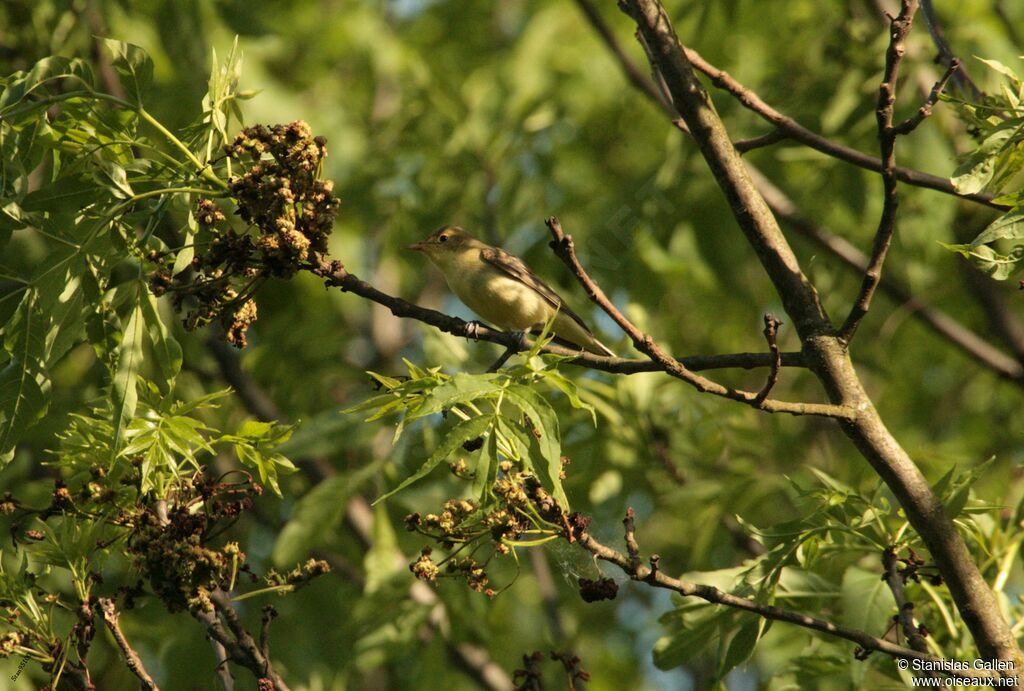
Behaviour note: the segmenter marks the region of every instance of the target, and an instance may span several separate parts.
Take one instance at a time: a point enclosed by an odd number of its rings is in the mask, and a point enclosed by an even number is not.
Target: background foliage
[[[271,399],[274,418],[299,424],[291,436],[254,421],[264,415],[233,395],[194,413],[172,407],[234,385],[224,350],[203,331],[186,332],[166,304],[150,296],[143,272],[148,237],[191,236],[190,203],[160,197],[108,234],[102,224],[131,198],[162,183],[215,189],[139,114],[67,95],[74,79],[37,87],[62,98],[63,118],[42,126],[43,106],[8,113],[3,150],[0,323],[5,323],[0,396],[26,391],[24,406],[0,423],[0,452],[11,452],[0,483],[24,504],[46,505],[56,474],[76,471],[68,445],[85,428],[77,414],[111,425],[114,444],[139,444],[147,411],[196,416],[176,427],[181,448],[198,451],[216,435],[227,450],[203,449],[202,463],[247,468],[280,484],[230,530],[256,571],[290,568],[312,554],[331,555],[335,571],[279,604],[272,634],[274,658],[294,688],[473,688],[474,682],[448,659],[453,643],[479,643],[510,674],[531,650],[571,650],[582,657],[594,689],[706,687],[757,650],[727,681],[729,688],[899,684],[889,661],[853,662],[849,646],[779,624],[764,629],[754,620],[626,584],[615,601],[587,604],[577,594],[577,578],[622,577],[561,542],[521,553],[519,567],[501,566],[491,579],[510,586],[493,601],[450,580],[436,588],[447,622],[430,625],[437,604],[411,598],[409,563],[425,541],[401,529],[406,513],[433,510],[463,487],[441,469],[375,507],[369,545],[344,521],[350,497],[378,498],[412,474],[437,448],[448,426],[435,415],[411,421],[393,446],[395,417],[365,423],[366,413],[339,414],[377,393],[367,374],[409,375],[402,359],[446,373],[481,372],[498,354],[493,346],[456,340],[323,285],[311,275],[262,283],[241,366]],[[592,308],[548,250],[542,218],[558,214],[591,272],[645,329],[677,355],[761,350],[760,314],[782,310],[694,147],[621,78],[618,67],[572,3],[326,2],[248,3],[10,0],[0,7],[0,75],[32,70],[23,86],[51,71],[80,74],[104,90],[104,68],[116,71],[128,101],[200,150],[229,141],[240,124],[305,121],[329,142],[323,169],[343,203],[330,241],[330,254],[386,291],[468,318],[437,275],[400,249],[443,223],[456,222],[521,256],[562,292],[625,356],[630,345]],[[764,414],[692,391],[658,375],[609,376],[562,366],[596,416],[549,385],[534,387],[557,413],[562,453],[571,458],[563,488],[573,508],[594,515],[593,532],[617,543],[625,507],[636,507],[643,550],[660,554],[664,569],[882,634],[893,607],[880,579],[880,550],[906,527],[863,458],[826,423]],[[987,575],[1001,578],[1007,607],[1019,606],[1022,476],[1018,389],[975,365],[912,318],[912,307],[883,302],[866,321],[853,352],[869,391],[896,435],[961,514]],[[876,150],[873,107],[887,32],[874,3],[758,2],[674,3],[678,33],[772,104],[810,128],[864,151]],[[964,281],[968,264],[941,244],[966,246],[995,216],[936,193],[903,186],[898,236],[886,270],[984,335],[993,329]],[[812,218],[864,249],[869,245],[881,204],[879,176],[785,142],[748,156]],[[212,687],[215,661],[201,629],[146,601],[123,619],[127,634],[165,688]],[[1020,74],[1020,7],[979,1],[945,7],[947,36],[981,86],[998,94],[1001,76],[969,56],[998,60]],[[950,176],[976,144],[951,107],[937,113],[899,147],[900,164]],[[794,244],[831,313],[844,312],[860,278],[796,237]],[[970,656],[970,642],[948,614],[940,588],[924,583],[911,592],[949,653]],[[902,93],[930,88],[940,70],[923,25],[912,34]],[[121,687],[131,680],[110,643],[97,644],[90,659],[99,688]],[[715,101],[735,137],[761,134],[765,127],[728,98]],[[808,401],[819,396],[809,374],[786,369],[775,394]],[[638,57],[626,18],[602,7],[624,44]],[[45,676],[33,662],[15,684],[34,689]],[[763,375],[736,372],[725,378],[756,390]],[[18,101],[19,81],[7,79],[0,108]],[[1019,314],[1015,285],[991,283]],[[744,531],[771,551],[755,564]],[[4,547],[3,572],[18,573],[18,557]],[[782,327],[782,349],[798,346],[792,330]],[[318,463],[337,473],[325,479],[305,470]],[[1007,175],[998,191],[1013,194],[1020,182]],[[18,668],[17,656],[0,660],[7,677]],[[209,79],[213,50],[226,70]],[[55,568],[51,588],[71,588]],[[174,447],[152,463],[183,455]],[[125,579],[125,563],[105,566]],[[242,104],[231,100],[239,74]],[[144,226],[158,209],[161,228]],[[235,35],[244,59],[231,59]],[[87,199],[94,211],[74,216]]]

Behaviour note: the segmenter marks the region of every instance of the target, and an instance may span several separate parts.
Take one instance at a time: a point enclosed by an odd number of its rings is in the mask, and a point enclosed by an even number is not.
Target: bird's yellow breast
[[[555,311],[546,300],[534,290],[514,279],[480,258],[478,249],[472,249],[447,258],[438,263],[450,288],[460,300],[483,319],[503,329],[524,330],[547,321]]]

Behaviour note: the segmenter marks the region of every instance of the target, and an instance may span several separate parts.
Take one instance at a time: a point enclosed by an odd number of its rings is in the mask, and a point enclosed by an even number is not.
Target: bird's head
[[[486,246],[469,233],[458,226],[446,225],[435,231],[423,240],[407,247],[410,250],[422,252],[435,263],[444,263],[446,259],[454,258],[471,249],[484,247]]]

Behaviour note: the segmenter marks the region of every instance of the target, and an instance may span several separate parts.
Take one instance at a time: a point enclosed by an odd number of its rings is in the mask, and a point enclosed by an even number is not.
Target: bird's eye
[[[439,242],[443,243],[448,241],[449,237],[448,235],[440,235],[438,239]]]

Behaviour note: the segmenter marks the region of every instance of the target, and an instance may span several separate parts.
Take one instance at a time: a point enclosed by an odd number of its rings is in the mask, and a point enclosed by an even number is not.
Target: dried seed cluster
[[[417,579],[434,582],[441,577],[463,578],[471,589],[493,596],[497,593],[489,587],[490,579],[485,569],[494,555],[509,555],[514,543],[528,531],[539,531],[552,535],[560,532],[565,524],[565,518],[561,508],[533,474],[516,470],[511,462],[503,461],[499,466],[500,473],[491,489],[497,501],[483,509],[476,500],[454,499],[445,502],[440,513],[410,514],[405,519],[407,530],[423,533],[451,553],[445,558],[436,560],[430,547],[425,547],[409,567]],[[481,546],[489,541],[491,545],[489,556],[482,560],[475,557],[479,549],[468,550],[468,556],[462,556],[461,551],[472,543]]]
[[[208,494],[205,511],[192,511],[188,503],[177,502],[164,519],[150,507],[140,509],[133,520],[134,526],[128,542],[128,552],[135,566],[171,612],[186,610],[213,611],[209,595],[217,587],[227,588],[234,573],[244,565],[246,556],[233,541],[218,549],[207,544],[211,529],[222,520],[234,517],[252,506],[252,498],[247,494],[225,500],[218,497],[226,491],[239,494],[237,486],[213,485],[201,478],[195,483],[200,494]],[[253,494],[260,490],[253,488]]]
[[[260,283],[268,278],[289,279],[316,254],[325,252],[340,201],[333,193],[333,181],[319,178],[323,161],[327,154],[326,139],[314,136],[305,121],[270,126],[258,125],[243,129],[225,150],[228,157],[240,163],[245,171],[229,180],[229,190],[237,206],[237,215],[248,225],[242,232],[230,226],[214,200],[200,199],[194,213],[200,227],[191,271],[172,275],[171,258],[158,255],[151,257],[159,266],[150,276],[150,286],[155,295],[172,292],[176,309],[183,312],[187,302],[186,328],[191,330],[219,320],[224,327],[226,340],[239,348],[246,346],[246,332],[257,317],[257,306],[252,296]]]

